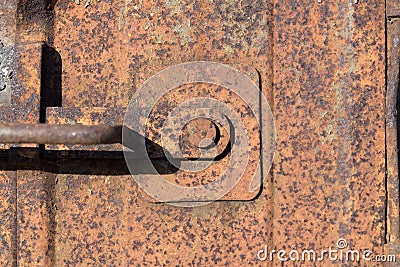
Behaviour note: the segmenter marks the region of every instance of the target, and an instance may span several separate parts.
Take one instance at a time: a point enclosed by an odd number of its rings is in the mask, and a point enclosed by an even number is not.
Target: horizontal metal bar
[[[61,125],[39,124],[0,124],[0,143],[6,144],[19,143],[51,144],[105,144],[122,143],[122,126],[100,125]]]

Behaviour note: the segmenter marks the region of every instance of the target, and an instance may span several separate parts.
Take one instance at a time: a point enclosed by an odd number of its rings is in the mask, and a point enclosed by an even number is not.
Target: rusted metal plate
[[[98,108],[88,108],[84,109],[74,108],[48,108],[48,123],[64,124],[72,121],[88,125],[98,124],[119,123],[124,112],[120,109]],[[174,171],[164,176],[167,180],[177,184],[188,186],[195,186],[213,181],[219,177],[226,167],[229,161],[229,157],[221,156],[221,159],[214,163],[208,168],[202,172],[192,173],[188,173],[184,171]],[[254,176],[257,175],[256,170],[259,152],[256,149],[252,151],[251,159],[253,163],[249,164],[245,174],[235,187],[222,199],[227,200],[242,200],[251,199],[259,193],[259,190],[253,191],[249,191],[249,186]],[[87,145],[83,146],[79,145],[47,145],[48,149],[67,150],[121,151],[121,145]],[[217,147],[218,155],[222,155],[227,145],[229,137],[226,132],[221,134],[221,139]],[[148,127],[152,130],[148,137],[157,144],[161,144],[161,136],[156,136],[158,128],[154,126],[159,124],[155,122]],[[184,157],[191,158],[198,156],[197,148],[188,146],[184,152]],[[158,159],[163,157],[159,151],[150,147],[149,150],[149,157]],[[164,102],[163,109],[153,116],[156,118],[164,115],[170,109]],[[258,136],[253,136],[258,132],[253,132],[252,146],[256,147],[259,146]],[[123,161],[123,155],[119,154],[120,160]],[[252,126],[252,120],[249,120],[249,127]],[[151,198],[148,198],[149,201],[157,201]],[[186,98],[182,96],[182,102]],[[222,89],[220,91],[224,91],[227,89]],[[186,135],[189,137],[193,135]]]
[[[15,266],[16,258],[16,246],[16,211],[16,177],[15,172],[7,171],[2,171],[0,175],[0,243],[0,266]],[[4,161],[3,157],[1,160]]]
[[[399,151],[398,146],[398,133],[397,129],[399,124],[398,119],[398,103],[400,68],[400,18],[387,18],[387,93],[386,97],[387,119],[386,125],[387,159],[387,243],[386,248],[387,253],[395,254],[398,258],[400,255],[399,237],[400,231],[399,190],[399,180],[398,175],[399,171],[398,160]],[[386,266],[395,266],[394,264],[388,265]]]
[[[53,203],[54,197],[55,174],[34,170],[36,171],[17,171],[18,179],[17,185],[18,189],[17,201],[18,203],[17,209],[18,227],[18,266],[30,266],[34,265],[43,266],[54,266],[52,263],[54,256],[54,232],[55,224],[54,217],[55,211]]]
[[[275,1],[274,10],[274,85],[274,106],[277,134],[277,151],[273,170],[274,184],[274,229],[273,241],[276,248],[313,248],[319,250],[332,246],[341,238],[347,240],[348,246],[355,249],[369,248],[375,254],[382,253],[385,240],[385,37],[385,6],[383,1],[359,1],[357,5],[350,1],[324,1],[319,4],[305,4],[299,1]],[[326,267],[334,263],[327,262]]]
[[[258,83],[259,79],[257,69],[261,74],[264,90],[268,92],[270,85],[270,68],[264,63],[269,61],[268,14],[261,11],[266,9],[267,5],[256,2],[258,9],[246,3],[239,9],[234,11],[235,15],[226,21],[228,13],[236,9],[234,3],[223,5],[219,3],[209,3],[195,4],[187,2],[172,3],[154,2],[137,3],[131,2],[123,4],[104,1],[92,2],[88,5],[78,5],[70,1],[59,1],[55,7],[55,25],[54,44],[63,59],[63,81],[62,110],[71,107],[97,108],[102,107],[111,108],[126,107],[133,93],[152,75],[170,65],[191,60],[215,60],[233,65],[248,74]],[[148,137],[158,145],[161,141],[158,132],[167,113],[180,102],[192,95],[210,97],[211,88],[197,88],[191,87],[178,89],[163,98],[154,108],[153,120],[149,127]],[[199,184],[209,181],[204,177],[217,177],[226,167],[226,160],[217,167],[209,168],[208,173],[171,175],[170,181],[179,181],[184,184]],[[254,198],[259,191],[249,192],[248,187],[255,171],[253,165],[243,180],[227,199],[244,200]],[[228,97],[220,89],[218,94],[211,94],[240,107],[240,101],[232,96]],[[91,114],[86,113],[87,121],[77,118],[80,123],[94,124]],[[194,13],[189,16],[177,12],[177,8]],[[252,158],[255,162],[260,153],[254,149]],[[257,138],[252,138],[253,146],[259,146]],[[252,121],[250,117],[244,119],[250,127]],[[257,129],[253,129],[253,135],[258,135]],[[209,12],[216,7],[219,12]],[[218,24],[223,28],[214,27]],[[55,120],[48,116],[49,121]],[[220,152],[224,149],[221,145]]]
[[[252,1],[236,6],[237,2],[225,3],[210,2],[198,3],[182,1],[163,2],[159,1],[127,1],[123,2],[107,1],[91,1],[89,6],[78,5],[70,1],[58,1],[55,10],[55,36],[54,45],[63,57],[63,102],[64,106],[126,107],[134,91],[140,87],[142,83],[152,75],[168,66],[183,62],[197,60],[213,60],[237,66],[257,80],[256,67],[264,75],[268,75],[268,67],[265,63],[269,54],[269,41],[268,12],[260,12],[269,8],[266,3]],[[263,77],[267,86],[267,77]]]
[[[16,171],[17,187],[16,201],[17,243],[17,254],[16,261],[18,266],[28,266],[34,264],[42,265],[50,262],[47,255],[48,251],[48,220],[50,215],[46,206],[46,198],[43,197],[44,187],[47,183],[46,177],[41,172],[33,171]],[[16,77],[17,86],[13,87],[12,92],[12,108],[4,114],[12,121],[39,123],[40,107],[40,81],[41,55],[42,43],[31,43],[21,44],[17,46],[18,56],[18,65]],[[11,162],[16,155],[20,162],[37,161],[38,152],[34,151],[31,153],[19,155],[18,148],[15,153],[12,153]],[[33,147],[38,146],[26,144],[22,146]]]
[[[0,118],[1,122],[39,122],[40,94],[40,84],[41,52],[42,44],[36,42],[20,43],[16,32],[14,38],[15,42],[12,49],[15,50],[12,68],[13,73],[10,93],[11,99],[11,105],[6,105],[1,107]],[[29,187],[31,176],[26,181],[23,175],[20,179],[15,169],[7,160],[5,164],[6,169],[11,171],[6,172],[8,178],[2,184],[4,191],[2,198],[5,197],[10,206],[4,206],[5,210],[4,216],[5,222],[2,228],[3,232],[5,238],[2,247],[1,259],[5,266],[15,266],[23,264],[25,260],[29,262],[33,259],[39,259],[43,256],[42,251],[35,250],[28,237],[31,237],[32,229],[36,229],[38,220],[35,213],[21,209],[17,211],[20,204],[17,191],[19,187],[25,183]],[[30,257],[26,257],[18,264],[20,256],[25,254],[20,251],[25,251]],[[18,26],[16,21],[9,24],[11,29]],[[9,149],[13,145],[2,145],[2,148]],[[17,13],[16,5],[13,12]],[[34,207],[27,207],[29,211]],[[27,144],[23,146],[36,146]],[[39,246],[47,246],[44,244],[39,244]],[[35,204],[34,200],[29,204]],[[47,218],[47,212],[43,215]],[[32,248],[26,251],[26,247]],[[5,191],[7,189],[12,191]],[[23,225],[24,227],[18,228]]]
[[[17,45],[18,63],[15,88],[11,91],[11,106],[0,109],[1,122],[43,122],[43,109],[48,123],[112,124],[119,121],[131,97],[144,81],[157,72],[173,64],[195,60],[210,60],[229,64],[247,74],[257,83],[259,78],[255,69],[260,71],[263,90],[273,107],[277,132],[277,151],[272,174],[257,195],[228,195],[226,199],[203,207],[183,208],[154,203],[138,187],[128,170],[121,165],[120,146],[52,146],[29,149],[14,148],[4,155],[4,177],[0,179],[1,218],[1,263],[25,266],[184,266],[188,265],[267,266],[319,266],[311,261],[282,263],[276,256],[272,261],[259,261],[256,254],[266,246],[270,249],[325,250],[335,246],[339,238],[346,239],[349,248],[371,250],[374,255],[384,253],[385,230],[385,156],[385,114],[385,4],[381,1],[321,1],[281,1],[267,2],[251,1],[213,2],[167,1],[61,1],[21,1],[19,5]],[[62,61],[61,101],[43,103],[40,60],[43,53],[42,41],[47,41],[56,48]],[[196,87],[192,93],[220,98],[243,111],[242,103],[222,90],[217,94],[211,88]],[[171,94],[154,111],[159,118],[178,100]],[[149,124],[149,134],[157,143],[157,124]],[[325,261],[322,266],[340,265],[347,266],[353,263]],[[180,182],[191,183],[191,179],[182,176]],[[14,214],[14,222],[2,220]],[[208,179],[213,173],[198,175]],[[251,126],[252,120],[245,116],[246,122]],[[46,161],[53,161],[45,168]]]
[[[69,1],[59,1],[55,8],[55,27],[54,44],[63,59],[63,91],[62,108],[54,108],[48,115],[48,122],[62,123],[71,120],[86,124],[102,123],[103,117],[92,116],[93,108],[111,108],[126,107],[130,97],[150,76],[170,65],[191,60],[214,60],[235,66],[249,75],[258,83],[258,75],[256,69],[260,71],[265,92],[270,92],[271,61],[270,54],[270,5],[262,2],[230,3],[214,2],[194,3],[188,1],[176,2],[134,2],[92,1],[89,6],[79,5]],[[256,225],[258,221],[265,221],[269,196],[264,196],[257,203],[249,202],[232,203],[224,202],[213,204],[210,211],[204,208],[189,210],[176,209],[165,205],[148,203],[147,196],[136,187],[131,178],[123,176],[83,176],[65,174],[57,176],[56,204],[59,210],[56,217],[56,264],[106,265],[112,263],[117,265],[156,264],[186,264],[190,261],[207,264],[230,263],[234,261],[257,264],[257,259],[252,256],[252,243],[243,244],[239,241],[244,237],[261,245],[268,242],[268,235],[256,235],[260,230],[269,231],[268,227]],[[176,104],[177,97],[171,94],[155,108],[154,118],[159,118]],[[209,247],[210,243],[225,235],[230,236],[232,243],[243,251],[236,256],[228,244],[219,244],[215,247]],[[226,199],[246,200],[254,197],[258,192],[246,195],[248,184],[239,186],[239,190]],[[219,96],[210,88],[187,88],[185,94],[180,95],[181,99],[188,98],[192,89],[192,94],[211,94],[214,98]],[[197,176],[200,180],[213,178],[225,166],[223,164]],[[219,89],[220,97],[241,109],[240,102]],[[233,225],[250,220],[247,232],[235,232]],[[174,181],[194,183],[197,178],[181,176],[177,178],[169,177]],[[149,128],[149,134],[155,142],[159,138],[153,128],[158,125],[154,123]],[[204,235],[196,234],[201,228],[212,224],[212,229],[204,228]],[[69,112],[74,108],[80,115],[74,116]],[[200,247],[202,255],[197,251],[190,251],[194,247]],[[92,250],[92,242],[97,243],[98,249]],[[232,225],[227,230],[223,225],[228,222]],[[254,210],[266,210],[256,214]]]
[[[16,266],[16,225],[16,176],[15,172],[2,170],[0,173],[0,266]],[[10,51],[14,51],[16,28],[15,18],[16,8],[16,1],[1,1],[0,4],[0,28],[0,72],[5,68],[5,73],[0,73],[0,90],[4,86],[8,87],[0,92],[0,106],[7,105],[11,102],[11,91],[9,74],[11,70],[9,62],[11,56]],[[1,163],[6,162],[8,154],[2,152],[0,158]],[[7,146],[2,145],[1,148],[5,148]]]

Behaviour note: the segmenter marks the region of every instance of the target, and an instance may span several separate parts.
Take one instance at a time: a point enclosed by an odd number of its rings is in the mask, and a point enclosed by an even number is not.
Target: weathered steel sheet
[[[2,170],[0,173],[0,266],[15,266],[16,254],[16,176],[15,172]],[[5,86],[10,86],[10,78],[8,74],[12,71],[9,60],[12,60],[10,52],[14,50],[15,43],[16,25],[14,17],[16,13],[16,1],[0,1],[0,29],[0,73],[5,67],[5,73],[0,74],[0,90]],[[10,87],[0,91],[0,105],[9,105],[11,98],[11,89]],[[0,161],[3,162],[7,160],[7,152],[4,156],[2,152],[1,154]],[[1,146],[1,148],[5,148],[7,146]],[[5,58],[7,62],[3,62]]]
[[[88,6],[67,1],[59,1],[55,8],[55,27],[54,44],[63,59],[63,106],[57,114],[68,114],[67,108],[85,108],[77,120],[86,124],[98,122],[90,116],[90,108],[105,107],[111,109],[127,106],[131,96],[149,76],[171,65],[192,60],[210,60],[229,64],[250,75],[255,82],[259,83],[257,70],[261,73],[263,89],[271,100],[271,59],[270,40],[271,5],[260,1],[238,2],[208,2],[196,3],[188,1],[168,2],[123,2],[91,1]],[[240,263],[245,265],[258,263],[252,248],[269,242],[270,233],[268,208],[271,194],[263,195],[255,201],[246,201],[259,193],[246,194],[249,183],[239,184],[234,192],[225,198],[241,201],[214,203],[206,208],[184,209],[151,203],[145,193],[138,189],[130,176],[82,176],[64,174],[57,175],[56,204],[59,210],[56,217],[56,263],[95,265],[115,264],[120,265],[186,265],[190,263],[207,265]],[[177,103],[193,95],[218,97],[238,109],[242,109],[242,103],[221,89],[219,95],[209,88],[189,88],[181,90],[179,98],[172,94],[168,95],[155,107],[156,121]],[[206,173],[190,176],[181,175],[167,178],[185,184],[212,179],[222,171],[226,163],[222,160]],[[149,136],[157,141],[158,124],[152,123]],[[67,116],[57,117],[49,114],[48,121],[66,120]],[[251,140],[257,146],[257,137]],[[245,228],[236,232],[236,227]],[[248,126],[253,122],[248,118]]]
[[[381,1],[302,1],[208,1],[200,3],[189,1],[74,1],[61,0],[57,1],[20,1],[18,7],[16,49],[17,61],[14,87],[11,93],[11,107],[0,108],[1,122],[109,124],[122,123],[123,114],[130,99],[143,82],[157,72],[171,65],[192,60],[208,60],[226,63],[249,75],[255,82],[260,83],[273,108],[277,133],[277,151],[272,172],[257,195],[246,194],[248,183],[244,182],[222,200],[202,207],[182,208],[154,202],[137,185],[124,165],[118,145],[90,146],[28,146],[34,149],[14,148],[2,155],[0,182],[0,264],[26,266],[216,266],[282,266],[275,253],[274,261],[257,260],[257,252],[267,246],[271,249],[313,249],[317,251],[334,247],[339,239],[346,239],[349,248],[371,250],[375,254],[382,254],[387,237],[385,206],[386,151],[385,134],[385,3]],[[43,84],[58,90],[57,85],[41,81],[43,41],[47,42],[58,51],[62,66],[61,89],[56,101],[45,100]],[[185,88],[180,100],[204,94],[221,99],[244,113],[242,103],[222,89],[215,93],[213,87]],[[168,95],[155,109],[155,118],[161,118],[176,102],[176,95]],[[194,179],[210,179],[225,167],[223,159],[211,172],[192,177],[181,176],[179,182],[192,183]],[[157,142],[157,123],[150,124],[148,134]],[[289,261],[285,265],[319,266],[318,263]],[[352,264],[326,261],[323,266]],[[250,127],[254,121],[244,114],[244,119]],[[387,13],[391,8],[396,1],[388,1]],[[167,178],[175,179],[177,174],[166,174]],[[253,146],[260,146],[255,137]],[[59,64],[53,74],[58,75]]]
[[[7,171],[2,171],[0,175],[0,243],[0,266],[15,266],[16,258],[16,191],[16,176],[15,172]],[[3,161],[4,159],[0,159]]]
[[[323,1],[319,4],[296,1],[274,1],[274,106],[277,134],[277,150],[273,172],[274,182],[274,197],[273,244],[279,248],[313,248],[319,251],[336,246],[335,242],[343,237],[350,248],[363,249],[367,247],[376,254],[382,253],[385,240],[385,34],[385,6],[383,1],[358,1],[358,5],[351,1]]]
[[[400,71],[400,18],[387,18],[387,92],[386,99],[387,117],[386,126],[387,170],[387,242],[386,251],[400,256],[400,244],[399,236],[400,234],[399,185],[398,172],[399,174],[398,157],[399,153],[398,144],[398,131],[397,131],[399,123],[398,116],[398,102]],[[386,266],[395,266],[395,264],[389,265]]]

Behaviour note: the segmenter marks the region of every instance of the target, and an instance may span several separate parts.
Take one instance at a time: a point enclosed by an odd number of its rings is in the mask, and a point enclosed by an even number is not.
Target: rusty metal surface
[[[263,84],[265,92],[270,92],[270,70],[265,62],[269,60],[269,39],[268,14],[263,12],[268,5],[257,1],[244,2],[238,10],[234,2],[223,5],[219,3],[193,3],[188,1],[170,2],[123,2],[92,1],[89,6],[79,5],[70,1],[59,1],[55,7],[55,23],[54,46],[59,52],[63,60],[63,84],[62,109],[72,107],[104,107],[111,108],[126,107],[131,97],[144,81],[167,66],[191,60],[212,60],[230,64],[247,74],[256,82]],[[202,88],[192,88],[188,86],[163,97],[154,110],[153,119],[149,126],[148,137],[158,145],[160,140],[159,130],[167,112],[190,95],[206,95],[213,90]],[[228,158],[218,166],[198,174],[179,173],[169,178],[170,181],[194,185],[204,183],[216,179],[225,168]],[[257,195],[259,191],[251,192],[247,189],[254,167],[249,165],[248,175],[229,199],[251,199]],[[232,96],[226,97],[222,91],[218,98],[236,105],[244,112],[240,101]],[[192,149],[186,155],[198,153],[196,149]],[[257,70],[261,73],[262,81],[259,81]],[[251,117],[243,119],[251,124]],[[91,118],[84,123],[93,124]],[[256,149],[252,156],[253,160],[257,155]],[[256,142],[259,138],[251,138],[252,142]],[[254,136],[258,130],[252,129]]]
[[[18,224],[17,229],[18,233],[17,246],[17,262],[18,266],[52,266],[52,260],[54,257],[54,244],[53,239],[54,233],[54,217],[55,207],[53,204],[54,184],[55,186],[54,174],[40,171],[22,170],[18,170],[17,173],[17,212]]]
[[[382,253],[385,240],[385,34],[385,4],[381,1],[359,1],[357,5],[350,1],[324,1],[318,4],[295,1],[274,1],[274,109],[277,133],[277,151],[273,170],[274,184],[274,196],[273,243],[277,248],[302,247],[321,249],[334,245],[334,241],[344,237],[351,248],[369,248],[377,254]],[[293,262],[287,266],[297,266]]]
[[[386,0],[386,4],[387,10],[386,8],[387,16],[390,17],[396,17],[400,16],[400,1],[398,0],[388,0],[387,2]]]
[[[268,64],[264,63],[268,59],[269,35],[268,4],[257,1],[251,1],[239,4],[235,1],[225,3],[177,1],[91,1],[89,6],[79,5],[71,1],[59,0],[55,8],[55,24],[54,45],[63,58],[63,107],[126,107],[135,90],[139,88],[146,79],[168,66],[183,62],[197,60],[207,60],[228,63],[250,75],[254,80],[258,80],[256,68],[262,73],[266,88],[268,84]]]
[[[2,171],[0,173],[0,266],[13,266],[16,259],[16,222],[16,173],[11,171]],[[16,5],[16,1],[0,1],[0,25],[3,25],[0,28],[0,45],[3,51],[11,51],[15,44],[16,25],[15,21]],[[0,92],[0,103],[10,102],[11,98],[4,102],[4,93],[11,93],[11,89],[6,92]],[[8,81],[3,85],[4,80],[2,74],[0,74],[0,86],[8,85],[9,77],[5,77]],[[2,59],[0,65],[4,67],[9,64],[4,64]],[[7,53],[1,53],[0,58],[4,58],[4,54],[10,55]],[[0,162],[4,161],[3,157],[1,157]]]
[[[2,124],[0,131],[0,142],[5,144],[14,143],[16,144],[21,143],[48,144],[105,144],[122,143],[122,126],[100,125],[59,125],[37,124]]]
[[[260,73],[263,90],[273,107],[276,118],[278,148],[273,171],[256,195],[246,194],[246,180],[224,200],[196,208],[181,208],[152,202],[121,165],[120,147],[112,145],[103,147],[46,145],[45,150],[13,148],[11,152],[5,154],[1,166],[9,166],[0,181],[0,238],[0,261],[5,266],[184,266],[279,266],[283,264],[275,258],[273,262],[259,262],[256,253],[266,245],[272,249],[329,249],[340,238],[346,239],[352,248],[372,250],[374,254],[382,254],[385,241],[385,163],[385,104],[385,4],[381,1],[361,1],[357,4],[347,1],[324,2],[278,1],[271,2],[251,1],[214,2],[164,1],[75,1],[59,0],[46,7],[47,1],[20,2],[20,7],[43,5],[34,13],[23,7],[18,16],[16,84],[11,93],[11,107],[0,108],[1,122],[43,123],[43,109],[48,124],[80,123],[90,125],[121,123],[123,112],[133,94],[147,78],[167,66],[191,60],[211,60],[226,63],[237,68],[259,83],[257,69]],[[62,58],[62,101],[54,106],[42,107],[40,69],[43,41],[53,45]],[[183,90],[182,99],[193,94],[220,97],[245,114],[245,109],[238,100],[221,89],[218,93],[200,86]],[[224,168],[223,160],[214,169],[194,177],[179,176],[178,183],[193,183],[193,179],[210,179]],[[154,118],[159,118],[180,99],[168,94],[155,110]],[[149,136],[157,142],[157,124],[149,124]],[[285,266],[319,266],[313,263],[286,262]],[[55,168],[44,169],[45,160],[54,160]],[[250,116],[245,117],[246,124],[253,125]],[[324,266],[347,264],[324,262]],[[167,174],[173,181],[177,174]],[[253,139],[255,148],[260,145]]]
[[[11,46],[13,51],[13,64],[11,70],[13,74],[11,82],[10,99],[11,103],[8,103],[4,106],[0,107],[0,120],[3,122],[27,122],[37,123],[39,114],[39,102],[40,66],[41,68],[40,56],[41,44],[35,43],[21,43],[18,38],[19,25],[15,19],[18,13],[18,8],[17,1],[2,1],[2,22],[8,27],[1,27],[1,41],[8,50]],[[1,160],[7,167],[3,173],[3,177],[1,185],[1,193],[2,213],[1,224],[0,263],[3,266],[18,266],[18,252],[22,247],[19,242],[19,236],[26,232],[22,229],[17,229],[21,222],[21,217],[17,216],[18,204],[17,192],[18,190],[16,169],[11,165],[7,164],[8,158]],[[0,148],[10,148],[10,146],[2,144]],[[18,183],[23,183],[24,179],[20,179]],[[30,215],[35,219],[35,213]]]
[[[45,222],[49,217],[49,213],[43,211],[44,204],[47,200],[41,193],[35,194],[44,190],[44,185],[48,184],[45,176],[37,175],[37,172],[27,172],[25,176],[23,171],[16,171],[16,167],[13,173],[15,179],[14,183],[16,189],[13,195],[15,203],[15,228],[12,229],[11,233],[15,241],[14,250],[14,260],[10,262],[10,266],[29,266],[33,264],[41,264],[40,261],[48,262],[46,255],[48,248],[48,229]],[[11,92],[11,107],[1,107],[0,118],[1,122],[36,123],[40,123],[40,114],[41,54],[44,39],[38,35],[36,29],[43,29],[35,26],[32,20],[30,23],[22,22],[17,19],[14,23],[16,25],[15,44],[16,57],[14,68],[15,73],[13,86]],[[25,157],[21,157],[23,161],[35,161],[34,159],[39,153],[30,153]],[[15,18],[21,17],[21,3],[17,3],[15,13]],[[34,184],[38,184],[36,192],[29,187]],[[36,145],[26,144],[25,146],[37,147]],[[5,149],[11,146],[4,146]],[[41,209],[41,213],[37,211]]]
[[[267,25],[261,21],[267,22],[268,14],[262,13],[262,8],[265,4],[254,2],[261,9],[253,12],[257,7],[251,7],[251,3],[244,3],[242,8],[236,11],[233,2],[225,5],[209,3],[195,4],[187,2],[161,3],[166,9],[158,8],[158,2],[133,3],[94,2],[86,6],[67,1],[59,1],[55,7],[55,25],[54,44],[63,59],[63,93],[62,108],[58,108],[65,117],[74,117],[85,124],[93,124],[97,121],[87,109],[102,108],[114,109],[120,107],[126,107],[130,98],[143,81],[160,70],[170,65],[191,60],[216,60],[233,65],[248,74],[258,83],[258,69],[262,75],[262,83],[266,92],[270,86],[270,72],[264,62],[268,59],[268,39],[264,37],[269,34]],[[160,140],[159,131],[166,113],[177,104],[192,95],[205,95],[213,90],[209,88],[192,88],[188,87],[175,90],[181,92],[178,97],[172,92],[156,105],[149,128],[148,137],[158,145]],[[224,169],[229,158],[226,158],[215,167],[198,174],[177,173],[168,178],[170,181],[194,185],[208,182],[217,178]],[[249,167],[248,174],[227,199],[251,199],[257,195],[259,191],[249,192],[248,187],[254,171],[254,163]],[[238,99],[220,92],[219,98],[241,108],[241,112],[246,113]],[[194,13],[188,17],[182,13],[176,12],[176,8],[188,10]],[[197,155],[197,150],[193,148],[185,154],[189,157]],[[235,15],[235,19],[223,20],[231,10]],[[48,114],[48,121],[64,121],[58,117],[52,119],[52,114]],[[216,27],[215,19],[221,20],[222,29]],[[67,114],[73,106],[78,113]],[[253,160],[258,156],[258,150],[253,150]],[[258,138],[252,138],[253,145],[258,146],[257,142]],[[252,122],[250,117],[245,119],[250,127]],[[224,148],[224,141],[219,146],[221,152]],[[170,19],[171,23],[164,23],[165,19]],[[257,134],[257,129],[253,129],[253,135]],[[214,7],[219,10],[210,13]],[[172,57],[172,52],[180,55]],[[82,113],[78,108],[85,108]],[[114,44],[112,40],[120,40]],[[253,14],[249,17],[246,12]]]
[[[16,176],[15,172],[9,171],[2,171],[0,175],[0,233],[0,266],[12,266],[15,262],[16,256],[16,225],[17,227],[16,220]]]
[[[0,43],[0,106],[9,106],[11,103],[11,90],[13,77],[15,73],[13,69],[14,64],[15,50],[15,44],[16,24],[15,20],[16,10],[16,1],[2,1],[0,4],[0,25],[5,25],[0,28],[0,34],[1,38]]]
[[[51,124],[58,124],[79,123],[88,125],[93,124],[103,124],[122,123],[125,109],[117,108],[61,108],[56,107],[47,109],[47,122]],[[194,186],[204,183],[208,183],[217,179],[229,160],[229,157],[222,157],[218,162],[214,163],[212,167],[200,173],[189,173],[182,171],[173,171],[165,178],[174,183]],[[249,192],[248,188],[255,170],[255,163],[249,165],[246,171],[247,175],[222,199],[227,200],[244,200],[253,198],[260,191]],[[154,108],[153,119],[149,123],[149,134],[146,136],[153,141],[156,146],[161,143],[161,138],[153,128],[158,126],[163,117],[176,103],[168,105],[162,102],[163,109],[159,108],[159,104]],[[112,145],[80,146],[74,145],[46,145],[46,149],[57,150],[73,150],[118,151],[122,151],[122,145]],[[193,135],[184,135],[181,144],[184,148],[183,155],[186,158],[196,158],[198,155],[197,147],[190,144],[188,138]],[[227,145],[229,137],[223,130],[217,148],[219,156],[223,152]],[[149,156],[153,159],[163,159],[166,157],[157,149],[151,149],[151,144],[148,150]],[[252,157],[254,162],[258,155],[257,149],[252,152]],[[258,146],[258,138],[253,138],[252,143],[254,146]],[[223,99],[226,89],[219,89]],[[189,97],[188,94],[182,96],[181,102]],[[202,92],[210,92],[210,89],[203,88]],[[151,198],[145,198],[153,203],[155,200]],[[109,154],[110,158],[118,154]],[[251,126],[253,121],[249,120],[249,126]]]
[[[399,196],[398,173],[398,151],[397,142],[398,138],[397,127],[397,98],[399,87],[399,80],[400,76],[399,72],[400,62],[400,44],[399,40],[400,36],[400,19],[394,18],[388,20],[388,46],[387,93],[387,126],[386,139],[387,144],[388,187],[388,230],[389,238],[388,242],[392,243],[397,243],[399,238],[400,231],[399,224]]]
[[[250,75],[258,83],[257,68],[262,76],[263,91],[270,96],[271,69],[270,64],[270,4],[256,1],[223,3],[179,1],[175,2],[136,2],[92,1],[88,7],[68,1],[59,1],[55,8],[55,33],[54,44],[63,59],[63,109],[70,107],[84,108],[91,107],[126,107],[130,97],[144,80],[169,65],[192,60],[212,60],[230,64]],[[156,265],[185,265],[189,263],[209,265],[237,262],[245,265],[258,263],[250,247],[267,243],[269,234],[256,234],[263,229],[264,233],[271,231],[267,220],[269,196],[262,196],[255,204],[251,201],[237,203],[223,202],[214,204],[208,208],[190,210],[173,208],[163,204],[151,204],[129,177],[57,175],[56,201],[59,211],[56,216],[56,264],[106,265],[111,264],[124,266],[141,264]],[[155,122],[149,128],[149,137],[158,140],[157,132],[152,130],[165,112],[190,94],[190,87],[181,91],[187,94],[166,96],[155,109]],[[224,163],[220,161],[218,166],[196,176],[188,176],[183,173],[176,180],[172,174],[171,180],[186,184],[214,178],[223,170]],[[256,195],[245,195],[242,190],[238,190],[227,199],[250,199]],[[232,106],[241,103],[221,91],[220,97],[232,102]],[[207,94],[211,89],[194,87],[193,94]],[[216,243],[218,239],[229,237],[231,243]],[[236,232],[235,225],[241,227],[248,224],[245,231]],[[86,124],[92,124],[90,113],[86,113]],[[248,183],[244,183],[238,187],[247,191]],[[231,245],[241,250],[237,255]],[[241,243],[242,239],[248,239],[248,244]],[[47,117],[53,121],[58,118]],[[262,220],[264,225],[258,225]]]
[[[387,93],[386,97],[387,113],[386,129],[387,157],[387,241],[387,245],[385,249],[388,253],[392,253],[400,256],[400,250],[399,241],[400,233],[400,219],[399,198],[398,157],[399,153],[398,144],[398,131],[397,131],[399,123],[398,118],[398,105],[399,83],[400,75],[399,71],[400,67],[400,18],[388,18],[387,23]],[[396,266],[394,265],[388,265],[386,266]]]

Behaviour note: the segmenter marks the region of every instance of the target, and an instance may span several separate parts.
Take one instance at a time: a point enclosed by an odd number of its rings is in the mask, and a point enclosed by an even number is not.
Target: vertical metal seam
[[[399,227],[400,222],[399,213],[400,208],[399,204],[399,188],[398,165],[398,113],[398,104],[399,94],[398,90],[399,84],[399,50],[398,45],[395,44],[394,36],[399,34],[400,25],[399,21],[392,21],[393,17],[389,16],[386,16],[385,30],[386,32],[386,86],[385,103],[386,107],[385,126],[385,163],[386,171],[385,178],[386,182],[385,186],[386,190],[386,209],[385,228],[386,244],[398,244],[400,232]]]
[[[387,26],[388,22],[387,15],[387,7],[388,5],[387,0],[385,0],[385,24],[384,28],[385,32],[385,68],[385,84],[384,105],[385,115],[384,117],[385,133],[384,137],[385,141],[384,156],[385,154],[385,181],[384,179],[385,187],[385,203],[386,201],[385,208],[385,222],[384,239],[385,237],[384,243],[387,244],[389,240],[388,235],[388,179],[388,154],[387,133],[388,129],[387,124],[388,107],[387,103],[388,85],[387,81],[388,75],[388,40],[387,36],[388,32]]]

